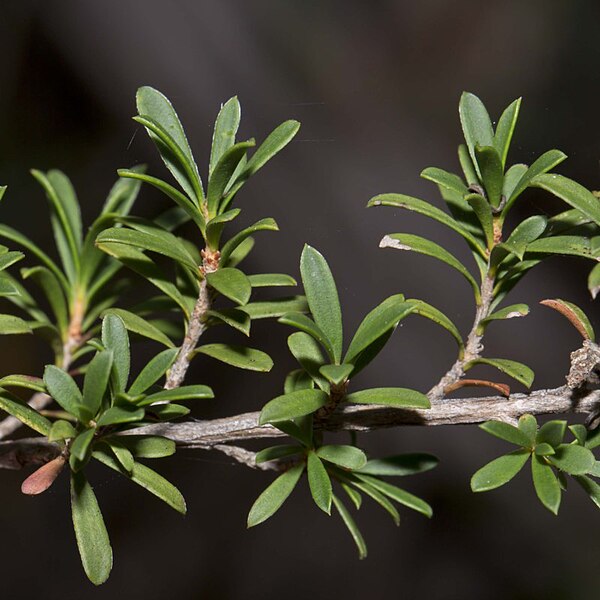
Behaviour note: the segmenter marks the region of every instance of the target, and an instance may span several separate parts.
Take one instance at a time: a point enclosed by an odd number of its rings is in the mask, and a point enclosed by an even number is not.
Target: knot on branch
[[[595,384],[600,384],[600,379],[596,370],[597,367],[600,363],[600,346],[590,340],[585,339],[581,348],[571,353],[570,357],[571,361],[571,365],[569,373],[567,377],[567,384],[570,389],[576,389],[588,383]]]

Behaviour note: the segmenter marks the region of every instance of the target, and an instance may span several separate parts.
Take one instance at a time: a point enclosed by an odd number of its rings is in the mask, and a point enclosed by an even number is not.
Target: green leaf
[[[367,458],[363,451],[353,446],[347,445],[326,445],[317,449],[316,453],[320,458],[349,470],[362,469],[367,463]]]
[[[459,176],[436,167],[428,167],[421,172],[420,176],[425,179],[431,181],[444,188],[452,191],[462,196],[467,193],[467,187]]]
[[[111,447],[117,444],[128,449],[135,457],[141,458],[154,459],[161,458],[173,455],[177,449],[174,440],[159,436],[131,435],[107,438],[111,445]]]
[[[288,420],[310,414],[325,406],[329,400],[329,396],[324,392],[320,390],[305,389],[279,396],[268,402],[263,408],[260,414],[259,423],[261,425]]]
[[[91,360],[87,368],[84,380],[83,391],[83,402],[92,415],[96,415],[102,405],[102,401],[108,385],[113,363],[113,356],[112,351],[108,350],[97,353],[95,357]]]
[[[573,180],[558,174],[539,174],[531,182],[532,186],[544,189],[561,199],[574,208],[578,210],[598,225],[600,225],[600,203],[596,197],[587,189]]]
[[[319,368],[319,372],[333,385],[340,385],[348,379],[353,370],[353,365],[347,364],[340,365],[324,365]]]
[[[117,172],[120,177],[138,180],[149,184],[163,193],[177,204],[185,213],[188,217],[194,221],[201,231],[206,227],[205,219],[202,213],[198,208],[196,204],[174,187],[161,179],[137,172],[126,169],[119,169]]]
[[[314,381],[304,369],[298,369],[290,372],[286,377],[284,384],[284,393],[286,394],[303,389],[314,389]]]
[[[139,115],[149,117],[171,138],[182,157],[182,161],[176,161],[172,154],[167,152],[155,130],[150,129],[148,132],[151,138],[157,146],[164,162],[175,178],[190,197],[195,197],[201,202],[203,198],[202,185],[193,156],[181,123],[171,103],[162,93],[148,86],[144,86],[138,89],[136,97],[137,108]]]
[[[275,479],[259,496],[252,506],[248,515],[247,524],[249,528],[257,525],[263,522],[276,513],[291,493],[300,479],[305,467],[304,462],[294,466]]]
[[[214,394],[211,388],[205,385],[186,385],[175,388],[163,390],[147,396],[136,405],[141,406],[146,406],[157,402],[161,403],[175,401],[181,401],[203,399],[210,399],[214,398]]]
[[[189,269],[194,275],[199,276],[198,265],[185,246],[178,238],[165,230],[158,234],[144,232],[126,228],[115,228],[105,229],[97,238],[97,243],[101,245],[117,243],[132,246],[135,248],[160,254],[170,258],[174,260],[181,265]],[[156,232],[160,231],[157,227]]]
[[[534,178],[549,171],[565,160],[567,157],[563,152],[554,149],[544,153],[532,164],[522,176],[514,188],[512,193],[504,209],[503,214],[506,215],[520,194],[531,185]]]
[[[226,224],[232,221],[240,214],[241,210],[239,209],[232,209],[209,220],[206,227],[206,240],[210,248],[217,249],[220,243],[221,235]]]
[[[112,308],[105,312],[105,315],[115,315],[121,319],[128,331],[158,342],[169,348],[174,348],[173,342],[160,330],[145,319],[129,311],[117,308]]]
[[[494,142],[494,133],[488,113],[485,107],[479,98],[472,93],[464,92],[462,93],[459,105],[459,115],[464,136],[469,152],[471,158],[479,174],[475,149],[477,145],[482,146],[493,146]]]
[[[471,361],[467,364],[467,369],[469,369],[476,364],[485,364],[496,368],[518,381],[527,387],[531,387],[534,379],[534,373],[530,368],[523,364],[518,362],[506,359],[497,359],[479,358]]]
[[[538,254],[548,254],[571,255],[600,261],[600,251],[593,242],[588,238],[580,236],[555,236],[553,237],[540,238],[527,245],[527,253]]]
[[[511,166],[506,172],[504,176],[503,190],[502,193],[507,200],[511,198],[517,185],[527,171],[528,169],[527,165],[519,163]],[[506,215],[506,211],[504,211],[504,216]]]
[[[600,290],[600,265],[595,265],[590,272],[588,278],[587,285],[591,295],[594,300],[598,294]]]
[[[528,436],[518,428],[510,424],[499,421],[489,421],[479,425],[481,429],[494,436],[513,444],[527,448],[531,445],[529,436]]]
[[[210,318],[209,325],[216,324],[214,320],[224,323],[248,336],[250,335],[251,320],[250,316],[239,308],[223,308],[218,311],[214,310],[210,310],[206,311],[205,315]]]
[[[586,476],[576,476],[575,479],[581,486],[593,502],[600,508],[600,485],[588,477]]]
[[[222,155],[230,148],[234,145],[237,131],[239,127],[241,112],[240,103],[235,95],[227,101],[221,108],[215,122],[211,151],[209,170],[209,178]]]
[[[499,119],[494,136],[494,147],[500,156],[502,163],[504,169],[508,152],[518,117],[520,109],[522,98],[518,98],[507,107]]]
[[[101,451],[95,451],[92,456],[108,467],[122,474],[151,493],[181,514],[186,514],[186,507],[185,500],[179,490],[172,484],[153,470],[138,462],[134,463],[131,473],[124,472],[119,463],[113,457],[106,453]]]
[[[129,394],[135,396],[145,392],[163,376],[175,360],[179,350],[175,348],[162,351],[149,361],[136,378],[129,389]]]
[[[71,474],[71,496],[72,516],[76,539],[85,572],[90,581],[96,585],[102,585],[109,577],[113,562],[111,545],[101,512],[92,488],[83,474],[79,472]]]
[[[248,278],[253,288],[266,287],[296,286],[297,284],[296,280],[292,277],[286,274],[255,274],[253,275],[249,275]]]
[[[562,442],[566,431],[567,421],[555,420],[544,423],[537,433],[535,440],[536,444],[547,443],[554,447],[558,447]]]
[[[536,455],[541,456],[547,456],[555,454],[555,450],[550,444],[546,443],[543,443],[536,445],[534,451]]]
[[[504,485],[514,478],[521,471],[531,454],[526,450],[518,450],[502,456],[490,462],[476,472],[471,479],[471,488],[473,492],[481,492],[493,490]]]
[[[70,447],[70,455],[79,461],[84,461],[88,455],[88,452],[96,431],[95,428],[90,428],[77,435]]]
[[[386,299],[374,309],[368,313],[359,326],[354,335],[349,346],[344,359],[344,363],[354,363],[361,353],[372,344],[379,339],[389,331],[394,329],[401,320],[416,310],[416,304],[407,302],[402,294],[397,294]]]
[[[561,498],[561,490],[557,479],[552,469],[546,462],[546,458],[533,455],[532,458],[532,472],[534,487],[537,495],[539,499],[546,508],[556,515],[559,509]]]
[[[330,269],[324,257],[315,249],[305,244],[302,254],[300,264],[300,270],[309,307],[315,321],[330,342],[333,352],[333,359],[337,364],[341,359],[343,340],[343,332],[341,310],[336,286]]]
[[[362,504],[362,497],[360,493],[356,490],[344,482],[340,482],[341,486],[348,496],[354,505],[357,510],[359,510]]]
[[[319,347],[316,341],[306,333],[302,332],[297,332],[289,336],[288,341],[288,346],[292,354],[304,369],[317,384],[321,389],[328,393],[329,391],[329,384],[325,378],[320,374],[319,369],[323,364],[323,358]]]
[[[77,436],[77,432],[73,425],[67,421],[63,420],[60,420],[53,422],[50,430],[48,434],[48,441],[51,442],[62,441],[68,439],[72,439]]]
[[[198,354],[204,354],[235,367],[252,371],[269,372],[273,366],[273,360],[265,353],[256,349],[240,346],[216,343],[201,346],[192,353],[192,357]]]
[[[583,475],[591,471],[596,461],[593,453],[588,449],[578,445],[560,445],[556,450],[555,454],[547,458],[550,462],[561,470],[572,475]]]
[[[122,319],[118,315],[110,314],[103,318],[102,327],[102,343],[106,349],[112,350],[113,356],[113,382],[117,391],[125,391],[129,375],[130,365],[130,354],[129,339],[125,325]]]
[[[469,152],[469,150],[465,144],[460,144],[458,147],[458,157],[465,179],[470,186],[479,184],[479,179]],[[466,191],[461,193],[461,197]]]
[[[190,409],[184,406],[175,404],[161,404],[159,405],[154,405],[148,408],[148,412],[150,412],[161,421],[171,421],[181,417],[187,416],[191,412]]]
[[[396,233],[384,236],[380,243],[380,248],[391,248],[412,251],[436,258],[449,265],[457,271],[469,282],[473,289],[477,303],[480,301],[480,296],[479,287],[473,277],[460,261],[439,245],[431,241],[416,235]]]
[[[373,388],[352,393],[346,396],[346,400],[351,403],[368,404],[377,404],[403,408],[420,408],[425,409],[430,408],[430,403],[427,396],[415,390],[403,388],[393,388]]]
[[[127,473],[131,473],[133,469],[134,465],[134,459],[132,453],[126,448],[116,443],[111,440],[106,440],[106,442],[122,467]]]
[[[21,318],[6,314],[0,314],[0,335],[4,335],[32,333],[33,331],[31,325],[22,319]]]
[[[433,511],[431,507],[428,503],[408,492],[398,487],[368,475],[364,475],[356,473],[356,477],[362,481],[369,484],[376,489],[388,497],[397,502],[430,518],[432,517]]]
[[[461,351],[464,347],[464,343],[462,337],[455,324],[443,313],[433,306],[419,299],[407,299],[406,303],[413,305],[415,307],[411,314],[413,314],[421,316],[430,320],[444,328],[454,337]]]
[[[232,268],[221,268],[216,271],[211,273],[207,273],[206,279],[210,286],[228,298],[241,305],[246,305],[251,295],[251,286],[246,275],[242,271]]]
[[[433,469],[438,465],[439,461],[434,455],[419,453],[390,456],[380,459],[369,460],[359,471],[364,474],[383,476],[405,476],[424,472]]]
[[[255,244],[254,238],[248,237],[241,242],[237,248],[235,248],[226,261],[220,260],[220,267],[235,267],[243,261],[249,255],[253,248]]]
[[[210,216],[217,215],[221,201],[224,197],[228,185],[231,180],[236,168],[245,155],[247,150],[255,146],[255,142],[253,139],[245,142],[237,143],[226,150],[215,165],[209,180],[207,194],[207,203]]]
[[[256,464],[260,464],[296,455],[301,452],[303,452],[303,447],[298,445],[276,445],[257,452],[255,460]]]
[[[291,141],[300,128],[300,123],[294,120],[288,120],[281,124],[274,130],[268,136],[249,160],[242,174],[241,178],[245,180],[254,174]]]
[[[330,360],[335,361],[335,352],[329,339],[317,324],[311,319],[303,313],[295,312],[297,313],[288,313],[277,319],[280,323],[294,327],[308,334],[321,344],[329,356]]]
[[[475,152],[477,162],[486,191],[488,200],[493,208],[499,208],[501,200],[503,184],[503,169],[502,160],[495,148],[487,145],[476,145]]]
[[[349,531],[357,547],[360,559],[366,558],[367,554],[367,548],[363,537],[347,509],[341,501],[333,493],[332,497],[333,503],[335,507]]]
[[[474,249],[484,256],[485,253],[478,239],[473,235],[457,221],[447,214],[434,206],[428,202],[412,197],[399,194],[383,194],[375,197],[370,200],[367,206],[388,206],[410,210],[422,214],[439,222],[461,235],[470,245]],[[466,189],[463,182],[457,177],[462,193],[466,193]],[[433,170],[438,171],[440,169],[427,169],[420,175],[428,179],[425,173]],[[456,176],[445,173],[454,178]]]
[[[332,484],[326,469],[320,459],[314,451],[308,452],[307,465],[307,472],[310,491],[315,504],[322,510],[329,515],[331,511],[332,493]]]
[[[492,211],[488,200],[478,193],[472,193],[465,196],[464,198],[471,208],[476,216],[481,226],[481,229],[484,235],[488,249],[494,247],[494,228]]]
[[[144,409],[135,407],[127,407],[113,406],[105,411],[100,417],[97,422],[97,426],[104,426],[141,421],[144,417],[145,413]]]
[[[48,365],[45,367],[43,379],[49,394],[63,409],[72,414],[82,421],[87,421],[93,416],[83,404],[83,397],[77,385],[71,376],[61,369],[53,365]]]
[[[525,414],[520,417],[518,421],[518,427],[528,438],[528,446],[533,446],[536,437],[537,429],[537,422],[534,416],[529,414]]]
[[[0,393],[0,409],[13,416],[32,429],[43,435],[48,435],[51,428],[51,422],[19,399],[19,398],[3,390]]]
[[[283,298],[278,300],[249,303],[239,308],[249,315],[252,319],[277,318],[291,312],[308,312],[308,305],[304,296],[291,296],[293,297]]]
[[[525,316],[529,314],[529,307],[524,304],[516,304],[514,305],[510,305],[494,312],[480,322],[483,328],[484,329],[491,322],[495,320],[502,320]]]
[[[39,266],[21,270],[21,274],[24,279],[32,278],[43,292],[49,303],[56,320],[56,324],[63,337],[66,337],[69,321],[66,299],[63,291],[57,278],[53,275],[51,271],[44,267]]]

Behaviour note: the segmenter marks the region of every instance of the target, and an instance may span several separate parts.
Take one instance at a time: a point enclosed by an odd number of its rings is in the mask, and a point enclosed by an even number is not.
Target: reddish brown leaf
[[[37,495],[47,490],[54,482],[62,470],[67,460],[61,455],[42,466],[29,476],[22,484],[21,489],[22,493],[29,495]]]
[[[510,395],[510,387],[506,384],[497,383],[485,380],[473,379],[462,379],[444,388],[444,393],[447,394],[463,387],[488,387],[495,390],[504,396],[509,397]]]

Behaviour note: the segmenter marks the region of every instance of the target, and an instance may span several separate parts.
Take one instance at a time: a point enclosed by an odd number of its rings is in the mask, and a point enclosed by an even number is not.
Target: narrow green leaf
[[[257,525],[263,522],[276,513],[291,493],[300,479],[305,467],[304,462],[294,466],[275,479],[259,496],[252,506],[248,515],[247,524],[249,528]]]
[[[81,420],[85,421],[91,417],[87,408],[83,406],[83,397],[77,385],[71,376],[61,369],[53,365],[48,365],[45,367],[43,379],[49,394],[61,407]]]
[[[420,176],[425,179],[431,181],[444,188],[452,191],[462,196],[467,193],[467,187],[459,176],[436,167],[428,167],[421,172]]]
[[[297,332],[289,336],[288,341],[288,346],[292,354],[304,369],[317,384],[319,387],[327,393],[329,392],[329,385],[326,379],[319,372],[320,367],[324,362],[318,343],[310,336],[303,332]]]
[[[210,387],[203,385],[186,385],[175,388],[163,390],[147,396],[142,401],[138,402],[138,406],[146,406],[157,402],[162,403],[166,402],[205,399],[210,399],[214,398],[214,393]]]
[[[332,487],[330,478],[322,462],[315,452],[312,451],[308,453],[307,466],[307,472],[310,491],[315,504],[322,510],[329,515],[331,511],[332,493]]]
[[[221,259],[220,264],[221,267],[235,267],[243,261],[250,253],[255,245],[255,241],[253,237],[248,237],[241,242],[231,253],[226,262]]]
[[[367,463],[367,458],[363,451],[353,446],[345,445],[326,445],[317,449],[316,453],[320,458],[337,465],[346,469],[355,470],[364,468]]]
[[[457,271],[469,282],[473,289],[477,303],[480,299],[479,287],[473,277],[460,261],[439,245],[431,241],[416,235],[396,233],[385,236],[380,243],[380,248],[391,248],[412,251],[436,258],[449,265]]]
[[[527,387],[531,387],[534,377],[534,373],[530,368],[523,364],[518,362],[506,359],[497,359],[479,358],[469,362],[466,369],[469,369],[476,364],[485,364],[496,368],[518,381]]]
[[[544,423],[537,433],[535,440],[536,444],[547,443],[554,447],[558,447],[562,442],[566,431],[567,421],[555,420]]]
[[[259,420],[259,424],[274,423],[288,420],[310,414],[316,411],[327,404],[329,398],[327,394],[320,390],[306,389],[279,396],[268,402],[262,409]]]
[[[142,116],[148,116],[160,126],[170,137],[184,156],[184,165],[178,165],[159,142],[156,132],[149,131],[150,136],[157,146],[164,162],[175,178],[190,197],[197,197],[200,202],[203,198],[202,185],[191,150],[181,123],[170,101],[160,92],[148,86],[138,88],[136,99],[138,113]]]
[[[96,585],[102,585],[109,577],[113,562],[111,545],[101,512],[92,488],[83,474],[79,472],[71,474],[71,496],[72,516],[76,539],[83,566],[89,580]]]
[[[232,209],[209,220],[206,226],[206,240],[210,248],[215,249],[219,247],[221,237],[223,230],[227,223],[231,222],[240,214],[241,210],[239,209]]]
[[[353,370],[353,365],[347,364],[340,365],[324,365],[319,368],[319,372],[333,385],[340,385],[348,379]]]
[[[368,404],[378,404],[402,408],[420,408],[425,409],[430,408],[430,403],[427,396],[415,390],[403,388],[393,388],[373,388],[352,393],[346,396],[346,400],[351,403]]]
[[[362,504],[362,497],[360,493],[349,485],[343,482],[339,482],[344,491],[348,496],[357,510],[359,510]]]
[[[303,447],[298,445],[276,445],[257,452],[255,460],[256,464],[260,464],[271,461],[277,460],[291,456],[297,455],[299,453],[303,452]]]
[[[486,191],[488,200],[493,208],[498,208],[500,204],[503,185],[503,169],[502,160],[499,154],[493,146],[483,145],[476,145],[475,150],[476,159]]]
[[[291,296],[293,297],[283,298],[278,300],[257,302],[249,303],[239,308],[249,315],[251,319],[276,318],[280,317],[287,313],[294,312],[308,312],[308,305],[305,296]]]
[[[153,416],[157,418],[161,421],[171,421],[186,416],[191,412],[190,409],[184,406],[175,404],[162,404],[158,405],[155,405],[148,407],[147,412],[151,412]]]
[[[176,511],[182,514],[186,515],[186,503],[180,491],[172,484],[153,470],[138,462],[135,462],[131,473],[124,472],[119,463],[108,454],[101,451],[95,451],[92,456],[108,467],[124,475],[160,499]]]
[[[304,314],[299,312],[295,313],[288,313],[277,319],[280,323],[294,327],[308,334],[321,344],[329,356],[330,360],[335,361],[335,352],[330,340],[318,325],[314,321]]]
[[[73,425],[67,421],[63,420],[59,420],[54,422],[53,422],[50,430],[48,434],[48,441],[51,442],[62,441],[75,438],[77,436],[77,432]]]
[[[465,201],[469,204],[477,218],[481,226],[481,229],[484,235],[488,249],[494,247],[494,229],[492,212],[489,201],[478,193],[471,193],[464,197]]]
[[[433,511],[431,507],[427,502],[400,488],[371,476],[356,473],[356,477],[362,481],[367,483],[388,497],[397,502],[430,518],[432,517]]]
[[[333,503],[335,507],[349,531],[357,547],[359,555],[359,559],[364,559],[367,555],[367,548],[363,537],[347,509],[341,501],[333,493],[332,497]]]
[[[110,442],[111,447],[118,445],[128,449],[135,457],[140,458],[154,459],[161,458],[173,455],[177,449],[174,440],[159,436],[131,435],[122,435],[120,436],[115,436],[105,439]]]
[[[238,130],[241,116],[241,110],[240,103],[235,95],[222,105],[215,122],[211,151],[209,170],[209,178],[222,155],[235,144],[235,137]]]
[[[125,407],[113,406],[105,411],[100,417],[97,422],[97,426],[104,426],[141,421],[144,417],[145,412],[142,408],[132,407]]]
[[[413,314],[421,316],[430,320],[444,328],[453,336],[457,343],[461,351],[464,347],[464,343],[462,337],[455,324],[443,313],[433,306],[419,299],[407,299],[406,303],[413,305],[415,307],[411,314]]]
[[[113,356],[112,351],[108,350],[97,353],[95,357],[91,360],[87,368],[84,380],[83,389],[83,402],[92,415],[96,415],[102,405],[102,401],[108,385],[113,363]]]
[[[352,339],[344,358],[344,363],[354,363],[361,353],[368,347],[383,336],[389,331],[394,329],[400,321],[413,312],[417,310],[416,304],[405,301],[403,294],[397,294],[386,299],[374,309],[368,313],[359,326]]]
[[[175,348],[162,351],[150,360],[142,370],[134,381],[129,389],[129,394],[135,396],[144,393],[164,375],[174,361],[178,353],[178,349]]]
[[[266,287],[296,286],[297,284],[296,280],[292,277],[286,274],[255,274],[253,275],[249,275],[248,278],[253,288]]]
[[[535,417],[529,414],[525,414],[520,417],[518,421],[518,427],[527,437],[529,442],[528,445],[533,446],[536,438],[537,428],[538,430],[537,423]]]
[[[489,421],[479,425],[481,429],[494,436],[513,444],[524,447],[530,447],[530,438],[518,428],[510,424],[499,421]]]
[[[469,186],[480,184],[479,179],[469,152],[469,150],[465,144],[460,144],[458,147],[458,158],[466,181]],[[461,194],[462,196],[466,191]]]
[[[435,456],[428,454],[418,453],[391,456],[380,459],[369,460],[359,471],[364,474],[383,476],[405,476],[424,472],[433,469],[438,465],[439,461]]]
[[[341,359],[343,340],[342,318],[337,289],[330,269],[324,257],[315,249],[305,244],[301,257],[300,269],[307,300],[315,322],[327,337],[333,350],[334,360],[337,364]]]
[[[580,236],[556,236],[550,237],[540,238],[527,245],[527,254],[552,254],[577,256],[598,261],[600,261],[600,250],[593,241],[588,238]]]
[[[494,312],[480,322],[484,329],[489,323],[495,320],[502,320],[525,316],[529,314],[529,307],[524,304],[517,304],[513,305],[510,305]]]
[[[198,354],[204,354],[225,363],[238,368],[254,371],[265,372],[269,372],[273,366],[273,360],[265,353],[256,349],[240,346],[214,343],[201,346],[192,353],[192,357]]]
[[[470,245],[474,249],[484,256],[485,253],[478,239],[474,236],[456,220],[428,202],[412,197],[399,194],[382,194],[371,199],[367,206],[388,206],[410,210],[422,214],[435,220],[443,224],[463,237]],[[466,191],[464,184],[459,180],[460,186]],[[422,173],[422,177],[426,171],[431,171],[427,169]]]
[[[502,193],[505,198],[508,199],[512,197],[517,185],[527,171],[529,166],[519,163],[511,166],[505,173]],[[506,215],[506,211],[504,211],[504,216]]]
[[[286,376],[284,384],[284,393],[286,394],[303,389],[314,389],[314,381],[304,369],[298,369],[292,371]]]
[[[125,391],[129,375],[130,367],[130,354],[129,339],[125,325],[122,319],[118,315],[110,314],[103,318],[102,327],[102,343],[106,349],[112,350],[113,356],[113,382],[117,391]]]
[[[518,117],[520,109],[522,98],[518,98],[509,105],[502,114],[498,122],[494,136],[494,147],[500,156],[502,163],[504,169],[508,152]]]
[[[3,390],[0,393],[0,409],[13,416],[32,429],[43,435],[48,435],[51,428],[51,422],[36,411],[23,402],[17,397]]]
[[[588,277],[587,284],[588,289],[593,299],[595,299],[598,294],[600,290],[600,265],[595,265],[590,272]]]
[[[95,433],[95,428],[90,428],[77,435],[70,447],[70,455],[80,461],[84,461],[88,454],[89,449]]]
[[[206,311],[205,315],[209,318],[208,324],[211,325],[217,324],[220,322],[224,323],[248,336],[250,335],[251,321],[250,316],[239,308],[223,308],[219,310],[212,310]]]
[[[232,268],[221,268],[216,271],[206,275],[206,279],[210,286],[228,298],[241,305],[245,305],[249,301],[251,294],[251,286],[246,275],[242,271]]]
[[[534,487],[537,495],[539,499],[546,508],[556,515],[559,509],[561,498],[561,490],[557,479],[552,469],[546,462],[546,458],[533,455],[532,458],[532,472]]]
[[[518,450],[502,456],[490,462],[476,472],[471,479],[471,488],[473,492],[481,492],[493,490],[504,485],[514,478],[522,469],[530,456],[529,450]]]
[[[6,376],[0,379],[0,387],[4,388],[7,387],[17,387],[32,390],[41,393],[47,393],[43,380],[37,377],[32,376],[15,374]]]
[[[493,146],[494,140],[494,131],[487,111],[481,100],[472,93],[464,92],[462,93],[459,105],[459,115],[464,136],[469,152],[471,158],[479,175],[480,173],[477,163],[475,149],[477,145],[482,146]]]
[[[24,334],[28,334],[33,332],[31,325],[22,319],[12,315],[4,314],[0,314],[0,335]]]
[[[134,465],[134,459],[132,453],[126,448],[122,446],[117,443],[114,443],[110,440],[106,440],[106,442],[110,448],[123,469],[128,473],[132,472]]]
[[[561,470],[572,475],[583,475],[590,472],[593,468],[596,461],[593,453],[588,449],[578,445],[565,445],[557,447],[554,455],[547,457],[550,462]]]
[[[32,278],[43,292],[47,299],[56,320],[56,324],[62,335],[66,337],[69,321],[67,303],[64,293],[57,278],[53,275],[51,271],[44,267],[39,266],[21,270],[21,274],[24,279]]]
[[[116,308],[112,308],[105,312],[105,315],[115,315],[121,319],[128,331],[158,342],[169,348],[173,348],[174,344],[166,335],[155,326],[145,319],[127,310]]]
[[[549,171],[565,160],[567,157],[563,152],[554,149],[546,152],[537,159],[532,164],[522,176],[516,185],[504,209],[503,214],[506,215],[520,194],[531,185],[534,178]]]
[[[600,508],[600,485],[596,482],[586,476],[576,476],[575,479],[581,486],[593,502]]]
[[[550,444],[546,443],[543,443],[536,445],[534,451],[536,455],[541,456],[549,456],[555,454],[555,450]]]

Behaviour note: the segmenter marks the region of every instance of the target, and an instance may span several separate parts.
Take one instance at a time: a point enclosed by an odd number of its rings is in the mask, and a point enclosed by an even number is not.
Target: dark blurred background
[[[424,257],[377,249],[382,234],[403,231],[432,237],[468,261],[460,240],[421,217],[386,209],[364,209],[370,196],[392,190],[436,200],[436,188],[418,176],[426,165],[458,170],[456,149],[461,136],[457,108],[461,90],[475,91],[486,103],[494,119],[514,97],[525,97],[510,161],[529,163],[543,151],[557,146],[571,157],[559,170],[596,190],[600,185],[600,66],[600,4],[597,0],[407,1],[174,0],[30,1],[0,3],[0,182],[11,186],[0,208],[0,221],[24,229],[44,247],[52,243],[45,198],[28,173],[29,168],[63,168],[74,180],[87,222],[95,215],[119,168],[146,161],[155,175],[165,171],[145,133],[133,122],[135,88],[148,83],[160,89],[175,103],[200,165],[207,165],[213,121],[221,102],[237,93],[244,109],[240,135],[261,138],[285,118],[298,118],[303,126],[296,140],[247,185],[237,201],[245,225],[267,215],[276,218],[282,232],[260,236],[247,271],[296,273],[302,243],[309,242],[326,254],[337,278],[348,332],[380,300],[398,291],[437,304],[466,332],[474,313],[469,290],[452,271]],[[475,496],[468,491],[470,474],[506,448],[474,427],[396,429],[360,438],[373,455],[410,451],[433,451],[443,459],[437,470],[400,483],[433,503],[436,514],[431,522],[404,509],[402,526],[396,530],[382,510],[367,501],[357,517],[369,546],[369,559],[358,562],[351,540],[339,519],[326,517],[313,506],[304,485],[269,523],[246,532],[246,510],[272,476],[235,465],[219,454],[182,452],[158,466],[184,491],[190,511],[184,520],[140,489],[102,469],[91,475],[114,545],[115,567],[108,583],[97,590],[85,580],[73,540],[66,478],[36,500],[19,494],[24,472],[0,472],[0,588],[3,599],[56,598],[206,599],[289,598],[576,599],[597,597],[600,515],[579,489],[568,489],[558,520],[536,501],[528,472],[500,491]],[[533,271],[511,299],[532,304],[531,316],[490,327],[486,355],[520,359],[536,369],[536,388],[562,385],[570,353],[579,343],[576,332],[559,316],[536,304],[545,297],[561,297],[579,303],[595,317],[596,310],[584,286],[589,263],[555,259]],[[278,392],[293,361],[286,351],[286,327],[260,321],[254,327],[253,345],[269,352],[277,362],[271,376],[234,371],[208,359],[196,361],[189,380],[213,385],[218,400],[196,407],[195,417],[208,418],[255,410]],[[401,326],[378,361],[357,380],[357,387],[398,385],[427,390],[453,362],[455,350],[450,335],[427,322],[411,319]],[[1,372],[39,373],[47,357],[41,344],[13,336],[0,341]],[[514,214],[521,219],[534,211],[557,212],[560,204],[531,192]],[[148,217],[166,204],[162,197],[144,187],[135,212]]]

